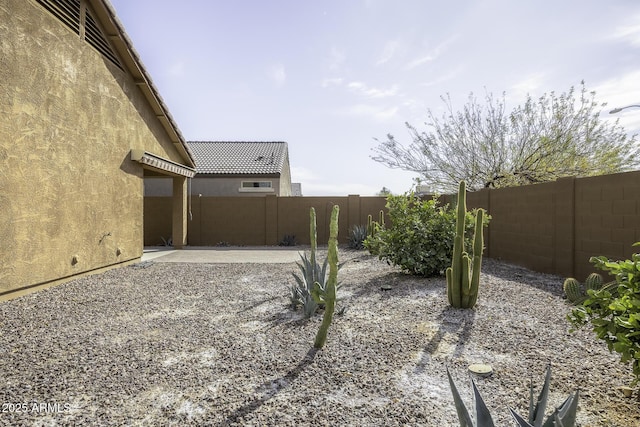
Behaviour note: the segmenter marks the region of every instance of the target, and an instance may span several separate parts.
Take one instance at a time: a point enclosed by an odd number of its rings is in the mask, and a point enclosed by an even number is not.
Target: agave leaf
[[[530,409],[529,422],[533,424],[534,427],[542,427],[544,420],[544,416],[549,392],[551,373],[550,365],[547,365],[545,381],[542,389],[538,397],[537,402],[534,407],[533,399],[530,400]],[[533,394],[533,384],[531,384],[531,398]]]
[[[476,422],[478,426],[491,427],[495,427],[495,426],[490,413],[473,379],[471,381],[474,394],[475,405],[476,409]]]
[[[533,426],[511,408],[508,409],[518,425],[518,427],[533,427]]]
[[[460,427],[474,427],[472,420],[466,407],[460,396],[453,380],[447,367],[446,371],[452,392],[460,424]]]
[[[553,413],[546,421],[542,427],[575,427],[577,408],[578,404],[579,392],[577,391],[574,393],[569,395],[559,408],[555,409]]]

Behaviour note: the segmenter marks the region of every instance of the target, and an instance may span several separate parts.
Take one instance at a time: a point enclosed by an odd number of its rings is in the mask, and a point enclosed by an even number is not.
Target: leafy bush
[[[631,362],[634,378],[633,385],[637,384],[640,380],[640,254],[634,254],[631,260],[619,261],[611,261],[602,256],[589,259],[598,269],[608,272],[616,279],[597,290],[591,289],[587,290],[587,299],[583,301],[568,315],[568,319],[574,327],[580,327],[590,322],[597,337],[605,341],[610,352],[614,351],[620,354],[621,362],[626,363]],[[634,246],[640,245],[639,241]]]
[[[353,249],[359,250],[364,249],[364,242],[367,237],[367,226],[363,225],[355,225],[349,232],[348,248]]]
[[[436,198],[424,201],[412,193],[402,195],[390,195],[387,199],[388,214],[391,224],[390,228],[378,226],[375,234],[369,235],[365,241],[365,246],[371,253],[411,274],[427,276],[443,275],[446,268],[451,265],[456,222],[456,212],[447,205],[441,206]],[[474,227],[475,210],[466,213],[465,222],[465,244],[471,247]],[[484,221],[484,226],[488,225],[489,218],[487,214]]]

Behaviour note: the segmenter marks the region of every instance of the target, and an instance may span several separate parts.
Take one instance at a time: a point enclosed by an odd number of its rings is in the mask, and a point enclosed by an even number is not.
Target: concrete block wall
[[[485,256],[524,266],[533,270],[582,280],[595,269],[589,262],[589,257],[603,255],[611,259],[626,259],[640,249],[632,247],[633,242],[640,241],[640,171],[587,178],[563,178],[554,182],[503,189],[488,189],[467,193],[467,208],[484,208],[493,217],[485,233]],[[366,224],[369,213],[377,220],[380,209],[386,212],[385,197],[362,197],[354,195],[346,197],[282,197],[270,196],[259,198],[225,197],[194,197],[192,201],[193,220],[189,222],[189,245],[215,245],[222,241],[237,245],[275,245],[286,235],[295,235],[298,243],[309,244],[309,207],[316,208],[319,243],[328,240],[328,224],[331,208],[335,203],[341,207],[339,239],[342,244],[347,241],[349,229],[357,224]],[[157,244],[159,230],[170,225],[170,221],[160,225],[150,212],[157,201],[152,200],[145,204],[145,244]],[[456,199],[454,195],[441,196],[442,203],[451,203]]]
[[[192,246],[214,246],[224,242],[233,245],[277,245],[287,235],[294,235],[299,244],[309,244],[309,213],[311,206],[316,209],[317,236],[319,244],[324,244],[328,241],[330,214],[334,204],[340,205],[339,228],[339,241],[345,244],[348,240],[349,230],[356,225],[367,223],[367,218],[370,213],[376,220],[380,210],[385,210],[386,201],[385,197],[361,197],[357,194],[346,197],[279,197],[270,195],[263,197],[192,197],[190,203],[191,218],[188,222],[188,244]],[[145,245],[158,245],[161,241],[161,236],[171,236],[170,206],[170,199],[166,197],[145,197]]]

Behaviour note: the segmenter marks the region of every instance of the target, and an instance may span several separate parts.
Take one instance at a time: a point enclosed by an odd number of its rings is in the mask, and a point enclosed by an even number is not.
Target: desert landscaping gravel
[[[526,416],[531,378],[539,391],[548,362],[553,368],[548,412],[558,405],[576,388],[580,389],[579,426],[640,426],[640,403],[636,394],[626,399],[618,388],[631,382],[630,367],[621,364],[587,328],[571,334],[565,318],[570,309],[562,297],[561,279],[492,260],[484,261],[479,303],[474,310],[452,309],[447,304],[444,279],[408,276],[363,252],[340,249],[340,261],[347,261],[338,274],[342,284],[338,308],[345,311],[334,318],[325,348],[315,351],[312,346],[322,315],[307,320],[289,307],[288,291],[296,264],[199,264],[146,262],[79,279],[0,304],[0,397],[2,426],[62,425],[353,426],[454,426],[459,425],[445,370],[448,366],[465,401],[472,405],[468,365],[481,362],[493,366],[493,376],[475,379],[498,426],[514,426],[508,411],[509,406]],[[382,290],[381,285],[391,285],[392,290]]]

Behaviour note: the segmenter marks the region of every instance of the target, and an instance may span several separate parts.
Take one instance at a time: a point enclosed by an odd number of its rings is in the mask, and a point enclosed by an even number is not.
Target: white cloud
[[[396,54],[400,46],[400,40],[392,40],[387,42],[386,42],[384,47],[379,59],[376,61],[376,65],[381,65],[391,60]]]
[[[332,86],[339,86],[343,83],[343,78],[325,78],[321,83],[321,87],[326,88]]]
[[[455,68],[450,71],[446,72],[441,72],[437,78],[420,84],[420,86],[424,87],[428,87],[440,85],[446,82],[455,78],[464,71],[466,65],[460,64]]]
[[[398,86],[394,85],[388,89],[381,89],[372,87],[368,87],[365,83],[356,81],[354,81],[347,84],[347,87],[354,92],[365,96],[369,98],[382,98],[394,96],[398,94]]]
[[[515,103],[519,103],[525,100],[528,94],[535,98],[542,93],[537,93],[540,88],[544,87],[545,79],[546,77],[544,73],[536,73],[528,76],[512,85],[506,92],[506,97],[511,101]]]
[[[406,64],[405,68],[409,70],[437,59],[448,49],[450,45],[454,43],[459,36],[457,35],[453,35],[445,40],[427,53],[422,55],[418,57]]]
[[[397,106],[389,107],[376,106],[367,104],[358,104],[339,110],[339,113],[346,115],[368,117],[372,118],[377,121],[388,121],[395,118],[399,109]]]
[[[335,47],[331,47],[329,54],[329,63],[328,67],[330,71],[335,71],[339,70],[342,66],[346,59],[346,54],[340,49]]]
[[[626,40],[631,44],[635,46],[640,46],[640,15],[636,15],[630,18],[632,22],[626,25],[622,25],[616,29],[612,38]]]
[[[283,64],[274,64],[269,68],[268,73],[269,77],[273,80],[277,87],[281,87],[285,84],[286,80],[286,73],[285,68]]]

